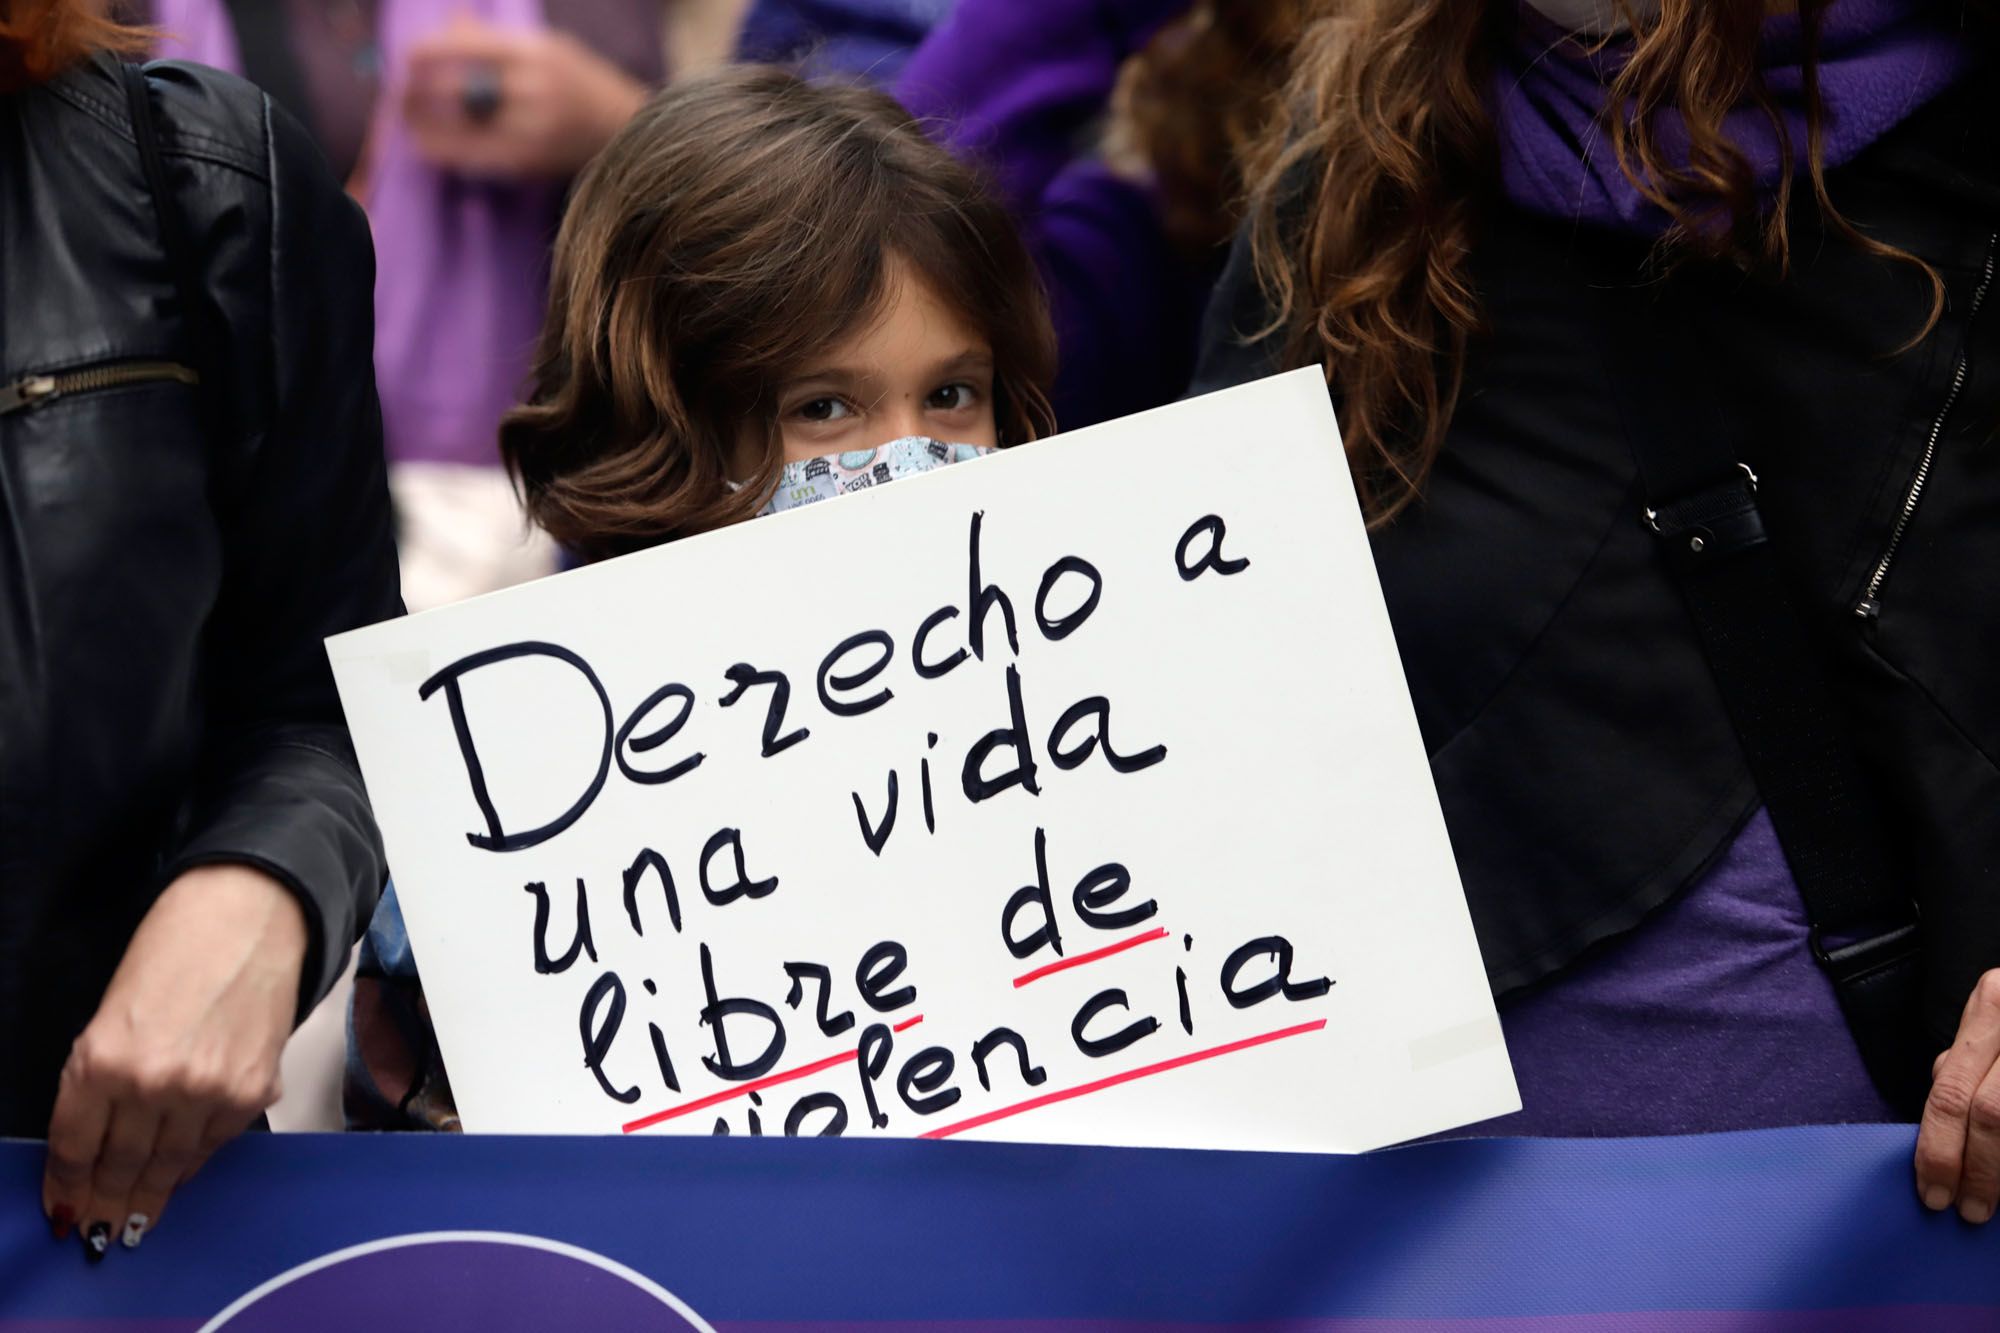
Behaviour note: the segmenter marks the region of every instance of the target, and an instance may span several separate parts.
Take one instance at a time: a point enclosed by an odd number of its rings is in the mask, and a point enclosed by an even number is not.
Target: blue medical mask
[[[757,516],[780,512],[978,457],[995,451],[988,447],[946,443],[924,437],[904,437],[873,449],[844,452],[785,464],[773,495]]]

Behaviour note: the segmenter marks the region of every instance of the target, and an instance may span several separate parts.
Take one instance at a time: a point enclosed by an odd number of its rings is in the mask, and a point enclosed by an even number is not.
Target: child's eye
[[[823,397],[810,400],[800,405],[796,412],[797,416],[805,421],[823,422],[841,419],[851,414],[851,410],[845,402],[835,397]]]
[[[970,383],[957,382],[937,388],[929,396],[925,405],[932,410],[945,411],[960,410],[971,407],[976,401],[977,391]]]

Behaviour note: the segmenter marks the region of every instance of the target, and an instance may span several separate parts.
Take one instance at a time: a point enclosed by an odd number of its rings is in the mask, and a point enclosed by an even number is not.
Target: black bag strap
[[[1914,1116],[1928,1092],[1931,1057],[1921,1023],[1921,957],[1917,908],[1897,879],[1881,813],[1874,803],[1826,664],[1800,600],[1778,561],[1757,505],[1757,478],[1744,463],[1674,293],[1679,281],[1648,287],[1600,286],[1607,326],[1602,344],[1646,499],[1642,516],[1679,585],[1746,758],[1807,909],[1813,954],[1831,979],[1870,1076],[1889,1103]]]
[[[202,327],[210,315],[208,304],[200,298],[200,288],[192,247],[174,195],[167,180],[163,152],[153,112],[149,82],[142,66],[122,63],[120,69],[138,151],[152,201],[160,240],[165,251],[184,319],[189,323],[198,350],[211,347],[203,335],[211,331]]]
[[[211,499],[221,511],[230,497],[219,493],[220,479],[229,471],[222,447],[228,436],[230,421],[224,366],[228,344],[226,325],[212,303],[204,297],[200,266],[176,197],[167,178],[163,149],[154,115],[150,85],[143,66],[118,64],[138,151],[187,336],[186,361],[197,377],[203,425],[211,441]]]

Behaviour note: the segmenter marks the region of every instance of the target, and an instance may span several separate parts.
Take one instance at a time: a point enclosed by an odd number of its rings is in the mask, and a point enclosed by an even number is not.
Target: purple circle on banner
[[[489,1333],[548,1333],[582,1327],[630,1330],[634,1333],[714,1333],[713,1329],[680,1300],[638,1272],[587,1250],[534,1236],[479,1232],[435,1232],[389,1238],[329,1254],[288,1271],[242,1297],[203,1327],[201,1333],[347,1333],[358,1328],[477,1328]]]

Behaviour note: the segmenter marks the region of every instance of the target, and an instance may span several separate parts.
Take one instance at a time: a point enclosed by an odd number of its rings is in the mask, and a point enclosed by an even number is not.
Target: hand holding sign
[[[1515,1109],[1513,1087],[1407,698],[1322,388],[1309,373],[1233,391],[332,641],[331,649],[465,1121],[470,1129],[980,1135],[1086,1142],[1297,1149],[1361,1149]]]

